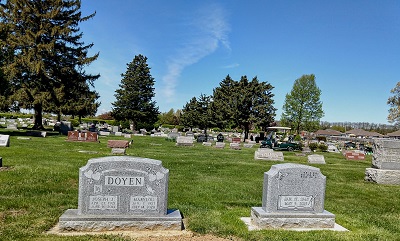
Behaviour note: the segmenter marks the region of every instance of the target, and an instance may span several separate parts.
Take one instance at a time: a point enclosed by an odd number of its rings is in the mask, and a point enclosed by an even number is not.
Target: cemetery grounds
[[[327,178],[325,201],[325,210],[336,215],[336,222],[350,231],[346,232],[324,231],[311,231],[305,232],[274,230],[249,231],[240,218],[250,216],[250,209],[261,205],[264,172],[268,171],[272,165],[283,162],[254,160],[254,153],[258,147],[235,150],[229,149],[229,145],[223,149],[205,146],[197,143],[192,147],[177,147],[174,142],[161,137],[132,136],[133,145],[125,151],[127,155],[150,158],[162,161],[162,165],[170,170],[168,209],[179,209],[184,217],[185,228],[196,235],[210,235],[204,237],[218,237],[236,240],[400,240],[400,186],[380,185],[363,181],[365,169],[371,166],[371,155],[362,161],[345,160],[343,155],[335,153],[317,153],[325,156],[326,165],[307,163],[307,157],[294,155],[297,152],[284,152],[285,163],[296,163],[318,167]],[[111,149],[107,147],[107,140],[127,140],[122,137],[108,136],[99,138],[100,143],[68,142],[65,136],[49,134],[46,138],[34,137],[27,139],[17,138],[26,134],[22,131],[1,132],[10,136],[10,147],[0,147],[0,155],[3,159],[3,166],[0,171],[0,240],[131,240],[131,238],[118,235],[84,236],[60,236],[46,233],[57,224],[58,219],[65,210],[77,208],[78,202],[78,169],[86,164],[89,159],[111,155]]]

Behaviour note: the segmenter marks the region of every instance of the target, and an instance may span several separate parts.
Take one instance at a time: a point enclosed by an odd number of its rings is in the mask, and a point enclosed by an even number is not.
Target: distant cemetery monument
[[[163,167],[161,161],[150,159],[137,157],[117,156],[108,156],[110,157],[94,158],[89,160],[87,164],[79,169],[79,184],[78,209],[68,209],[59,219],[59,227],[62,232],[73,231],[98,231],[121,230],[182,230],[182,219],[180,211],[167,208],[168,192],[169,170]]]
[[[379,184],[383,184],[400,185],[400,140],[393,139],[375,138],[373,144],[373,149],[372,168],[366,168],[365,177],[366,181],[374,182]]]

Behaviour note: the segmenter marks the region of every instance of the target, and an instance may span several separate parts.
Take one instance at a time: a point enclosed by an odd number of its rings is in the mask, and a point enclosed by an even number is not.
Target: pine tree
[[[147,62],[147,57],[140,54],[134,57],[133,61],[127,64],[127,69],[125,74],[120,75],[123,77],[119,86],[121,88],[116,90],[116,100],[113,104],[112,116],[117,120],[127,120],[130,122],[132,131],[136,129],[139,123],[144,124],[152,125],[157,121],[159,112],[156,106],[156,102],[151,99],[155,96],[154,89],[154,79],[151,75]]]
[[[12,58],[8,58],[4,66],[4,72],[11,84],[13,96],[23,108],[34,109],[35,113],[35,120],[34,129],[42,129],[42,112],[46,106],[53,106],[60,107],[65,101],[64,97],[70,90],[69,86],[80,85],[85,82],[93,86],[93,82],[100,76],[87,74],[83,68],[98,58],[98,54],[88,57],[88,51],[94,44],[85,45],[81,40],[82,36],[78,24],[91,18],[96,14],[85,17],[81,17],[80,6],[80,0],[9,0],[0,6],[1,29],[7,29],[8,34],[5,42],[1,42],[1,47],[12,53]],[[52,110],[57,113],[60,110]]]

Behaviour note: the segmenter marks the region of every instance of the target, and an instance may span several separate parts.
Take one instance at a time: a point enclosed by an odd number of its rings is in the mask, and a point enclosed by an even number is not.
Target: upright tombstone
[[[254,159],[257,160],[276,161],[284,161],[284,157],[283,152],[275,151],[273,149],[265,148],[260,148],[256,151],[255,152]]]
[[[4,135],[0,134],[0,147],[9,147],[10,143],[10,136],[8,135]]]
[[[181,230],[182,226],[182,218],[179,210],[167,210],[169,171],[163,167],[161,161],[145,158],[121,156],[108,156],[110,157],[94,158],[89,160],[87,164],[79,169],[79,186],[78,209],[68,209],[59,219],[59,226],[61,231],[94,231],[117,230]]]
[[[281,164],[273,165],[269,171],[264,173],[263,195],[262,200],[262,207],[252,207],[251,212],[251,222],[259,229],[268,229],[281,228],[285,229],[296,228],[333,228],[335,225],[335,215],[325,210],[324,205],[326,181],[326,177],[322,175],[319,168],[298,164],[287,164]]]
[[[325,160],[323,155],[314,154],[312,155],[308,155],[308,163],[313,164],[326,164]]]
[[[224,137],[222,133],[219,133],[217,136],[217,142],[224,142]]]
[[[373,145],[373,149],[372,168],[366,168],[365,176],[365,180],[373,182],[380,184],[400,185],[400,140],[378,138],[374,140]]]
[[[176,146],[193,146],[193,137],[182,136],[178,136],[176,140]]]

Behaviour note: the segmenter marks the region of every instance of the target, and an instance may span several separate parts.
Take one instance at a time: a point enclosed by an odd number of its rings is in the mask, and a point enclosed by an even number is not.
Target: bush
[[[70,119],[71,125],[74,127],[78,127],[80,125],[79,121],[74,119]]]
[[[319,150],[323,152],[326,152],[328,148],[329,147],[325,144],[319,144],[318,147]]]
[[[313,151],[317,150],[319,145],[317,144],[319,143],[309,143],[309,145],[308,145],[311,150]]]

